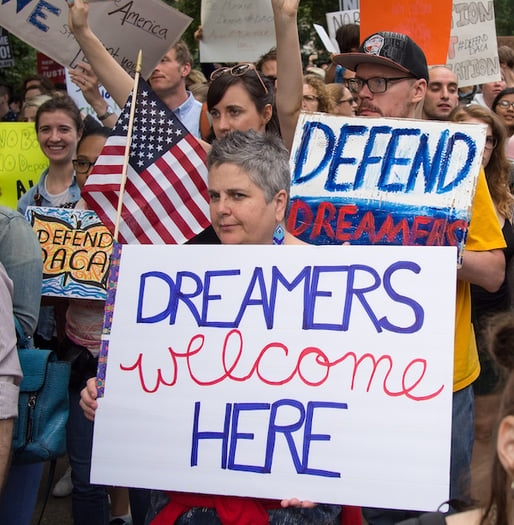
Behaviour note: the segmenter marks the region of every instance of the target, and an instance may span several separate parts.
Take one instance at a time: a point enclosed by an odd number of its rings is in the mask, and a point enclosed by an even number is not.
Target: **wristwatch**
[[[109,117],[115,113],[109,109],[111,108],[107,108],[106,112],[101,115],[97,115],[98,120],[103,121],[107,119]]]

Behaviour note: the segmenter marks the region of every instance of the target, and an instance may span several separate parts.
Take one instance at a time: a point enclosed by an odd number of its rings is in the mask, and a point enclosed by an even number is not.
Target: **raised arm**
[[[276,101],[277,111],[284,143],[290,151],[298,118],[302,106],[303,86],[303,73],[297,25],[297,13],[299,0],[272,0],[277,46],[277,69],[278,77],[277,82]]]
[[[116,61],[105,48],[101,42],[88,26],[88,4],[82,0],[73,0],[67,4],[69,8],[68,17],[68,21],[70,29],[74,35],[90,65],[91,65],[100,82],[107,90],[120,107],[124,106],[131,92],[133,85],[133,81],[131,77]]]

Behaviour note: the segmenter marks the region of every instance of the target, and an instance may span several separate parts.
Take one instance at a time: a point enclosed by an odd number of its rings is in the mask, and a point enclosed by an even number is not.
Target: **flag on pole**
[[[153,92],[147,83],[141,78],[138,88],[129,161],[127,169],[127,177],[119,228],[119,242],[126,244],[183,244],[210,225],[208,206],[206,155],[204,150],[173,113]],[[105,226],[113,233],[115,228],[119,194],[132,96],[126,104],[93,169],[82,191],[82,195],[91,209],[95,211]]]

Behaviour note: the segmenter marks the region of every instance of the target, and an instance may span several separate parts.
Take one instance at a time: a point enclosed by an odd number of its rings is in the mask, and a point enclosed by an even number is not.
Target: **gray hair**
[[[285,190],[289,200],[290,183],[289,153],[280,138],[271,134],[262,134],[250,129],[249,131],[233,131],[221,138],[214,141],[211,149],[207,156],[207,166],[209,170],[222,164],[227,163],[233,164],[239,167],[247,173],[253,183],[263,190],[266,202],[269,203],[279,191]]]

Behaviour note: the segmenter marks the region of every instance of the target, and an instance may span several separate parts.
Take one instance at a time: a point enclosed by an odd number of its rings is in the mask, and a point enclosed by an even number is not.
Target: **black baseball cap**
[[[412,75],[416,78],[423,78],[428,82],[428,68],[426,58],[422,49],[407,35],[400,33],[384,31],[380,31],[366,38],[362,43],[357,52],[345,53],[334,56],[333,60],[335,63],[343,66],[350,70],[354,71],[359,64],[364,63],[372,63],[385,65]]]

